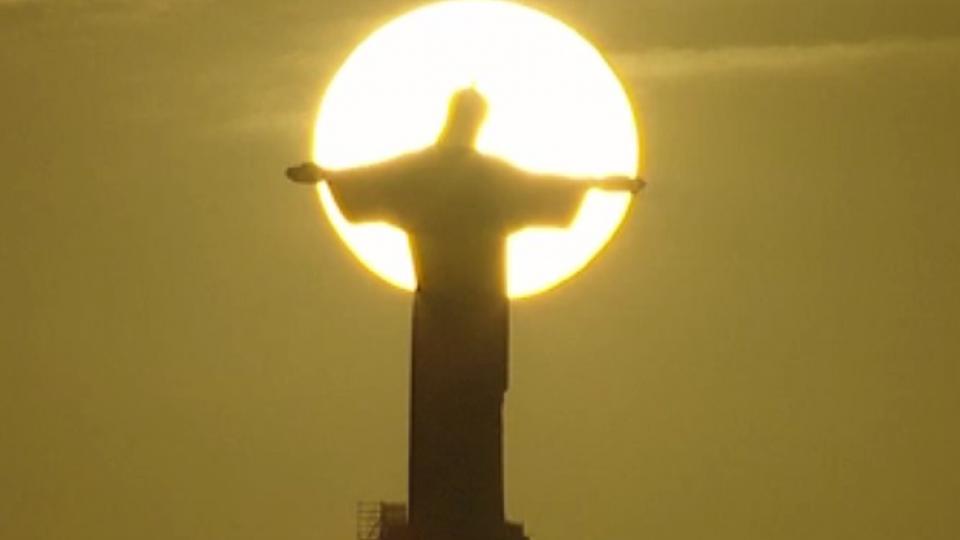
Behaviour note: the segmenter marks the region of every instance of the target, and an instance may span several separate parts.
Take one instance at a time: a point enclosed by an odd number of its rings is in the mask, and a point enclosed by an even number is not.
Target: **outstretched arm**
[[[624,176],[617,176],[594,180],[590,180],[588,184],[590,188],[595,188],[607,191],[627,191],[633,194],[637,194],[645,187],[646,183],[643,179],[637,178],[631,178]]]
[[[597,189],[614,192],[628,192],[632,194],[637,194],[646,186],[646,182],[640,178],[632,178],[625,175],[583,179],[559,175],[525,175],[531,180],[543,186],[553,185],[558,186],[565,186],[560,189],[571,189],[584,192],[590,189]]]
[[[512,194],[510,198],[515,209],[513,213],[522,226],[566,227],[574,220],[586,193],[593,188],[611,192],[626,192],[634,194],[638,193],[646,183],[642,179],[625,176],[614,176],[603,178],[582,178],[553,174],[534,174],[520,170],[509,164],[497,162],[501,167],[497,172],[505,178]]]
[[[399,188],[400,180],[405,176],[408,168],[406,160],[396,159],[374,165],[334,171],[323,168],[312,162],[308,162],[286,169],[286,177],[297,183],[314,185],[322,182],[326,183],[344,216],[350,221],[358,222],[381,221],[397,221],[397,217],[403,202]]]
[[[378,163],[345,169],[333,170],[323,168],[312,162],[306,162],[297,166],[289,167],[286,171],[286,177],[295,183],[310,184],[325,182],[332,184],[353,183],[357,182],[382,183],[405,176],[417,159],[417,155],[411,154]]]

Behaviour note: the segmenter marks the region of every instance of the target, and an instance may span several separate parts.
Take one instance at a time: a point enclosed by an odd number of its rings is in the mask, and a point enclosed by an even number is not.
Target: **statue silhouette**
[[[299,183],[327,182],[345,217],[352,222],[387,221],[408,232],[418,284],[413,309],[411,414],[409,460],[410,537],[419,540],[500,540],[519,535],[504,519],[502,444],[502,405],[507,386],[509,303],[506,291],[506,240],[509,234],[527,226],[567,226],[572,221],[588,188],[636,192],[645,184],[640,180],[621,178],[582,180],[529,173],[475,150],[476,138],[486,116],[487,102],[477,90],[469,89],[456,92],[450,102],[447,121],[435,146],[372,166],[333,171],[308,163],[287,170],[287,177]]]

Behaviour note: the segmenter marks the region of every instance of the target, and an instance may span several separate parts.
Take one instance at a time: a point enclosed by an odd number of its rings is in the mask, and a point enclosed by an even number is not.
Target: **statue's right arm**
[[[325,169],[312,162],[306,162],[297,166],[289,167],[286,171],[286,177],[293,182],[303,184],[313,185],[325,182],[333,189],[342,184],[344,179],[351,181],[361,180],[367,177],[375,176],[372,172],[369,167],[336,171]]]
[[[294,182],[314,185],[325,181],[344,216],[350,221],[358,222],[373,221],[395,221],[398,206],[403,198],[398,196],[399,180],[406,176],[415,157],[407,156],[375,164],[336,170],[329,170],[310,162],[287,169],[286,176]]]
[[[316,184],[327,179],[328,172],[311,162],[307,162],[297,166],[291,167],[286,170],[286,174],[287,178],[296,183],[311,184]]]
[[[332,183],[359,182],[384,183],[404,175],[415,161],[417,156],[409,155],[374,164],[336,170],[325,169],[312,162],[308,162],[286,169],[287,178],[297,183],[310,184],[316,184],[322,182]]]

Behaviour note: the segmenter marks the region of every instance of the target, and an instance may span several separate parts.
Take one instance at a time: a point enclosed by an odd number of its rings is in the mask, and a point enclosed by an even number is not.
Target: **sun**
[[[641,166],[637,124],[626,92],[611,68],[591,44],[565,24],[538,11],[509,2],[482,0],[463,0],[428,5],[395,19],[372,34],[353,52],[336,75],[322,99],[315,128],[314,160],[325,168],[339,169],[377,162],[433,145],[445,119],[449,98],[456,90],[473,85],[488,99],[490,112],[478,142],[478,151],[501,158],[530,171],[589,177],[637,174]],[[554,287],[583,269],[609,241],[624,219],[632,198],[628,194],[589,191],[573,224],[567,229],[524,229],[508,238],[508,294],[514,298],[530,296]],[[353,224],[345,220],[325,184],[318,187],[324,210],[341,238],[366,267],[395,286],[413,291],[417,283],[405,232],[386,223]]]

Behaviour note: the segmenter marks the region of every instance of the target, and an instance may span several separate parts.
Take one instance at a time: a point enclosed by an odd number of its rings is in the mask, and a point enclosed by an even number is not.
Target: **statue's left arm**
[[[581,181],[581,183],[585,183],[586,187],[599,189],[606,191],[615,191],[628,192],[632,194],[637,194],[646,186],[646,182],[642,179],[638,178],[631,178],[624,176],[615,176],[601,179],[590,180],[585,182]]]
[[[622,192],[636,194],[644,187],[645,182],[640,179],[623,176],[592,179],[576,178],[554,175],[519,173],[516,179],[518,195],[515,199],[523,222],[527,226],[566,227],[573,221],[586,193],[593,188],[611,192]]]

